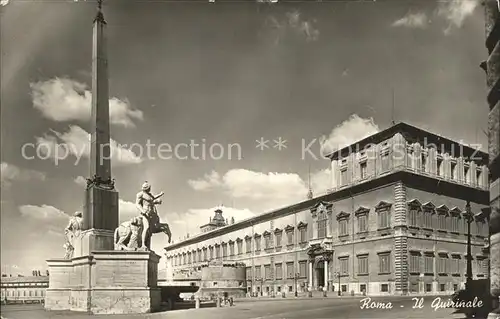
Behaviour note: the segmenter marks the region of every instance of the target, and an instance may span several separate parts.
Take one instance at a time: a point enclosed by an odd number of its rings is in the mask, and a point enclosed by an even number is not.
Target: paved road
[[[390,301],[393,308],[377,309],[369,308],[361,309],[363,304],[360,298],[334,299],[302,299],[296,300],[290,299],[282,300],[249,302],[241,301],[232,307],[179,310],[146,315],[129,315],[93,316],[93,318],[148,318],[189,319],[193,318],[202,319],[300,319],[308,318],[315,319],[387,319],[419,319],[444,318],[451,319],[464,317],[459,315],[453,314],[454,310],[447,308],[435,310],[430,306],[435,297],[424,297],[423,308],[413,309],[414,302],[411,298],[397,297],[390,297],[386,298],[372,298],[376,302],[384,302],[387,306]],[[67,318],[76,319],[89,318],[89,315],[69,313],[46,312],[38,306],[29,305],[21,306],[2,306],[2,317],[8,319],[52,319]]]

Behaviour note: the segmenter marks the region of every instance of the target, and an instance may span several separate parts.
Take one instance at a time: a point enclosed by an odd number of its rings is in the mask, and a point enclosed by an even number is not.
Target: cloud
[[[269,173],[257,172],[244,169],[235,169],[227,171],[223,176],[214,171],[200,179],[188,181],[189,185],[194,189],[200,191],[223,190],[233,198],[246,199],[256,201],[262,206],[268,208],[275,208],[282,205],[295,203],[305,199],[308,191],[308,183],[301,178],[298,174],[292,173]],[[331,186],[331,177],[329,168],[311,174],[311,185],[315,193],[325,193]]]
[[[49,158],[56,159],[57,161],[67,159],[70,155],[76,158],[75,166],[83,156],[85,158],[90,158],[90,134],[80,127],[75,125],[71,125],[66,133],[60,133],[52,129],[51,134],[46,134],[41,137],[36,137],[37,148],[40,152],[42,156]],[[134,153],[127,145],[122,145],[111,139],[110,143],[111,153],[111,158],[113,165],[117,165],[137,164],[142,162],[142,158]]]
[[[74,180],[74,182],[80,186],[85,187],[86,187],[87,183],[87,179],[82,176],[77,176]]]
[[[33,104],[34,108],[40,111],[44,117],[54,121],[61,122],[71,121],[75,120],[88,122],[91,118],[91,111],[92,95],[85,84],[73,80],[61,78],[55,78],[53,79],[30,84],[32,92]],[[143,121],[143,112],[132,108],[128,101],[115,98],[109,99],[110,119],[110,123],[116,125],[127,127],[135,127],[134,121]]]
[[[301,37],[307,41],[314,41],[318,40],[320,33],[318,29],[314,27],[315,21],[313,20],[306,20],[302,18],[299,11],[290,11],[285,14],[285,18],[281,19],[278,19],[274,16],[270,16],[266,21],[266,25],[272,29],[271,36],[273,37],[276,44],[280,43],[287,35],[294,34]]]
[[[62,211],[52,206],[46,205],[39,206],[31,205],[23,205],[18,207],[21,215],[31,220],[42,221],[53,221],[57,222],[70,220],[68,219],[71,217]]]
[[[188,184],[195,190],[205,190],[215,186],[220,186],[221,182],[221,180],[220,175],[215,171],[213,171],[209,174],[205,174],[205,175],[202,179],[194,180],[188,180]]]
[[[448,27],[444,30],[445,34],[449,34],[453,28],[460,28],[463,24],[465,20],[468,16],[472,15],[475,9],[479,4],[479,0],[461,0],[457,1],[444,1],[440,2],[437,11],[437,15],[445,19],[449,23]]]
[[[37,180],[44,181],[46,178],[46,174],[35,170],[25,169],[20,168],[12,164],[7,163],[3,161],[0,166],[1,168],[1,183],[2,187],[9,187],[12,183],[17,181],[22,182],[26,181]]]
[[[128,221],[129,220],[134,217],[138,216],[140,214],[134,202],[127,201],[125,200],[119,199],[119,216],[120,222]]]
[[[427,27],[428,19],[425,13],[409,13],[402,17],[402,18],[395,21],[391,26],[398,27],[419,28],[423,28]]]
[[[346,120],[334,128],[328,137],[324,136],[321,139],[322,154],[327,154],[341,149],[346,146],[350,145],[380,131],[379,127],[374,123],[373,118],[366,119],[360,117],[356,114],[353,114]]]
[[[0,6],[4,6],[8,4],[9,2],[9,0],[0,0]]]

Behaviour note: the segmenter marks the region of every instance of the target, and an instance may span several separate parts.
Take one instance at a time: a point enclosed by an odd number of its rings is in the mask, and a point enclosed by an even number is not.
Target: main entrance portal
[[[321,244],[314,244],[309,247],[307,252],[309,256],[309,272],[308,276],[309,286],[309,290],[323,290],[324,288],[328,289],[329,275],[330,261],[333,255],[333,249],[330,248],[329,245]]]
[[[315,285],[317,289],[322,288],[320,287],[325,287],[325,282],[327,286],[327,284],[325,280],[324,262],[320,261],[318,261],[316,267],[316,283]]]

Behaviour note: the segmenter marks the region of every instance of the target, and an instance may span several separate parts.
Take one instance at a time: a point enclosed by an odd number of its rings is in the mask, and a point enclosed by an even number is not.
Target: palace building
[[[26,277],[1,277],[1,299],[2,303],[42,303],[45,297],[45,293],[48,286],[49,280],[49,276],[30,276]]]
[[[460,288],[465,282],[468,219],[471,223],[473,270],[474,278],[486,278],[488,271],[488,255],[484,250],[488,235],[488,155],[464,145],[405,123],[400,123],[331,154],[331,188],[327,194],[303,200],[298,198],[296,204],[260,214],[253,218],[229,224],[225,222],[221,211],[217,211],[209,226],[204,225],[201,233],[165,248],[167,281],[200,281],[199,272],[212,261],[243,264],[247,270],[239,285],[249,293],[264,295],[279,293],[291,294],[324,289],[349,293],[373,295],[430,294],[449,293]],[[217,278],[211,278],[212,282],[202,284],[218,286]]]

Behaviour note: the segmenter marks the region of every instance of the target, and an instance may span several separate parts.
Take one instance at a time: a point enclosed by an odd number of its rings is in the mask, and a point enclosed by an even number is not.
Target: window
[[[389,154],[387,153],[381,155],[381,172],[384,172],[389,171],[390,168]]]
[[[451,232],[454,232],[459,233],[460,227],[460,220],[459,216],[451,216]]]
[[[294,264],[293,262],[289,262],[286,264],[287,270],[286,268],[287,272],[287,278],[289,279],[294,278]]]
[[[214,257],[213,254],[214,252],[213,247],[211,247],[209,248],[210,252],[210,259],[211,261]]]
[[[464,176],[465,182],[466,184],[470,184],[470,175],[469,168],[470,167],[466,166],[464,168]]]
[[[482,275],[486,274],[488,271],[488,261],[486,258],[482,257],[478,257],[476,260],[477,270],[477,274]]]
[[[238,240],[237,243],[237,249],[238,255],[242,254],[243,252],[243,244],[242,240]]]
[[[360,291],[362,292],[366,292],[367,287],[366,284],[361,284],[360,287]]]
[[[358,231],[359,233],[366,232],[368,231],[367,226],[367,215],[361,215],[357,217],[358,227]]]
[[[411,254],[410,252],[409,265],[409,272],[415,274],[419,274],[420,272],[420,254],[416,252],[412,252]]]
[[[342,285],[341,288],[342,292],[347,292],[347,285]]]
[[[302,278],[306,278],[307,276],[307,262],[305,261],[299,261],[299,276]]]
[[[444,284],[440,284],[440,291],[442,292],[446,291],[446,285]]]
[[[206,261],[207,261],[207,249],[205,248],[203,248],[203,260]]]
[[[426,156],[423,152],[421,155],[421,169],[424,173],[426,171],[426,167],[427,165],[426,160]]]
[[[432,218],[433,220],[433,215],[431,211],[425,211],[424,214],[424,228],[431,229],[433,229],[433,225]]]
[[[227,244],[223,244],[222,247],[222,257],[225,258],[227,257]]]
[[[328,220],[327,218],[327,214],[323,212],[321,212],[318,216],[318,222],[317,220],[318,229],[318,233],[317,238],[325,238],[327,235],[327,224]]]
[[[427,274],[433,274],[434,272],[434,256],[430,255],[426,255],[424,258],[424,272]]]
[[[442,158],[438,158],[437,161],[437,175],[440,176],[444,176],[444,169],[443,160]]]
[[[251,246],[251,238],[247,238],[245,239],[246,243],[246,253],[251,253],[252,249]]]
[[[460,260],[459,256],[454,256],[450,261],[450,273],[453,274],[459,274],[460,272]]]
[[[271,236],[272,235],[269,234],[265,235],[265,249],[269,249],[272,248],[271,237]]]
[[[283,264],[279,263],[275,265],[276,271],[276,279],[282,279],[283,274],[282,271],[282,265]]]
[[[379,272],[384,274],[385,273],[390,273],[391,266],[390,265],[390,253],[381,253],[383,254],[379,254]]]
[[[347,185],[347,168],[340,170],[340,186],[344,186]]]
[[[202,262],[204,260],[203,258],[202,251],[200,248],[198,251],[198,262]]]
[[[280,231],[275,233],[276,247],[281,247],[282,236],[282,232]]]
[[[476,172],[476,185],[479,186],[483,186],[482,179],[482,172],[479,168]]]
[[[343,219],[339,220],[339,236],[347,236],[349,234],[348,229],[348,220],[346,219]]]
[[[363,179],[367,178],[367,161],[365,161],[360,163],[360,178]]]
[[[307,238],[306,233],[307,235],[307,228],[305,227],[301,227],[299,231],[300,231],[300,243],[304,243],[307,242]]]
[[[361,255],[359,256],[358,257],[358,274],[362,275],[364,274],[368,274],[368,255]]]
[[[387,284],[381,284],[380,289],[381,292],[389,292],[389,285]]]
[[[216,245],[215,250],[216,253],[215,258],[220,258],[221,254],[220,245]]]
[[[349,273],[349,257],[341,257],[339,258],[340,270],[340,274],[343,275],[348,275]]]
[[[458,284],[453,284],[453,290],[456,291],[458,290]]]
[[[230,256],[234,256],[235,254],[234,244],[232,241],[229,245],[230,249]]]
[[[246,278],[247,280],[251,280],[252,278],[252,276],[251,267],[246,267]]]
[[[447,216],[444,214],[440,214],[438,217],[438,225],[440,230],[445,231],[447,230]]]
[[[291,231],[287,231],[287,245],[292,245],[294,244],[293,239],[293,230],[289,230]]]
[[[379,229],[383,229],[391,227],[390,226],[390,211],[385,209],[383,210],[378,212],[379,222]]]
[[[255,238],[255,251],[258,252],[261,250],[261,237],[259,236]]]
[[[417,209],[413,208],[409,210],[409,226],[414,227],[418,227],[418,218],[419,212]]]
[[[271,266],[269,265],[265,265],[264,267],[264,271],[265,279],[268,280],[272,279],[271,274]]]
[[[427,284],[429,283],[425,284],[425,288],[426,292],[432,292],[432,284]]]
[[[437,269],[438,273],[442,275],[442,274],[446,274],[448,273],[447,266],[447,260],[448,258],[444,256],[440,256],[438,260]]]
[[[261,266],[259,265],[260,266],[256,266],[255,269],[255,277],[260,279],[261,277],[262,279],[261,274]]]
[[[457,164],[454,162],[452,162],[451,165],[451,178],[454,180],[458,180],[457,172],[456,168]]]

